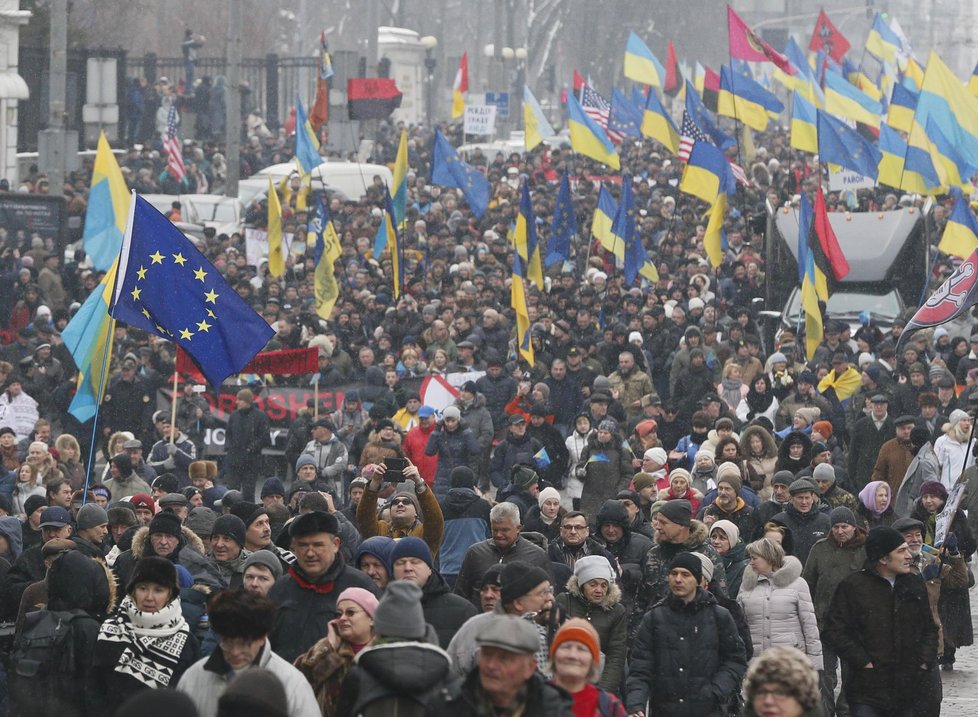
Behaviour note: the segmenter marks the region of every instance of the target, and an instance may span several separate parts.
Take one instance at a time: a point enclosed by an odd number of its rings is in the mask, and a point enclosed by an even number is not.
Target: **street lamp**
[[[524,86],[526,82],[526,68],[528,55],[526,47],[515,48],[514,56],[517,64],[517,70],[514,83],[514,89],[510,99],[510,110],[511,118],[513,115],[513,108],[518,108],[522,99],[524,91]],[[518,120],[516,126],[519,127]]]
[[[433,50],[437,47],[438,43],[437,38],[429,35],[421,38],[420,42],[425,51],[424,66],[426,70],[426,120],[430,126],[432,123],[432,108],[434,89],[434,72],[437,62],[433,55]]]

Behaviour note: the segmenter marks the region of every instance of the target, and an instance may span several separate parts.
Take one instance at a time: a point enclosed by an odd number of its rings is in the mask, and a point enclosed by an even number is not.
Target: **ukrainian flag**
[[[894,63],[901,52],[902,44],[900,39],[877,12],[865,44],[865,50],[881,61]]]
[[[403,258],[395,219],[392,199],[388,189],[385,199],[385,210],[383,214],[379,231],[383,231],[386,238],[386,245],[390,252],[392,271],[392,278],[394,298],[398,299],[402,295],[404,274]]]
[[[978,99],[968,93],[964,86],[938,56],[935,52],[931,52],[918,100],[914,123],[926,129],[929,121],[933,121],[943,136],[957,148],[968,177],[978,171]],[[920,133],[911,133],[910,146],[922,146],[914,140]]]
[[[734,118],[758,131],[766,131],[770,118],[769,113],[780,114],[784,109],[783,104],[771,93],[747,76],[734,72],[730,66],[725,65],[721,67],[721,79],[718,100],[718,114]]]
[[[722,192],[732,196],[736,189],[736,182],[729,162],[724,154],[715,146],[705,141],[696,141],[691,151],[679,185],[680,190],[702,199],[711,205],[715,203],[718,195]]]
[[[887,123],[891,128],[910,134],[919,94],[909,89],[901,83],[894,83],[887,118]]]
[[[403,231],[406,224],[407,190],[408,157],[407,136],[406,129],[402,129],[393,172],[393,184],[394,190],[392,198],[395,220],[399,229]]]
[[[883,93],[879,86],[872,80],[861,70],[858,70],[854,73],[853,80],[853,84],[861,91],[875,101],[883,103]]]
[[[627,40],[624,61],[624,75],[628,78],[647,85],[662,87],[664,83],[666,75],[665,69],[640,37],[635,32],[630,32]]]
[[[938,152],[924,130],[919,124],[915,123],[911,131],[906,153],[903,176],[900,188],[904,190],[921,194],[936,195],[946,192],[946,178],[943,174],[943,167],[938,160]]]
[[[283,242],[282,217],[282,210],[279,198],[270,175],[267,199],[267,231],[268,253],[268,271],[274,277],[281,277],[285,271],[285,260]]]
[[[790,138],[790,146],[797,149],[815,154],[818,153],[818,138],[816,125],[817,115],[817,108],[802,96],[799,92],[795,91],[792,98],[792,112]]]
[[[967,87],[969,92],[974,96],[978,96],[978,65],[977,63],[971,75],[968,80]]]
[[[324,159],[319,153],[319,142],[315,135],[300,99],[297,96],[296,101],[295,150],[296,157],[300,163],[304,174],[310,174],[315,167],[323,163]]]
[[[551,124],[544,114],[537,100],[528,86],[524,85],[523,109],[524,113],[525,137],[525,150],[529,152],[548,138],[552,138],[556,134]]]
[[[807,264],[801,287],[802,306],[805,314],[805,330],[806,356],[809,361],[813,359],[815,353],[823,339],[823,322],[815,285],[815,265],[813,256],[809,251]]]
[[[955,203],[951,214],[948,219],[945,229],[938,248],[941,252],[961,258],[966,260],[978,247],[978,223],[970,210],[968,201],[963,197],[959,191],[952,189],[952,193],[955,197]]]
[[[925,71],[913,56],[907,56],[905,60],[897,62],[903,75],[904,82],[912,89],[916,91],[922,87]]]
[[[672,120],[663,106],[655,90],[650,88],[646,99],[641,128],[642,134],[655,140],[661,144],[674,155],[678,154],[679,144],[679,133]]]
[[[727,196],[725,192],[720,192],[709,212],[709,218],[704,236],[704,247],[707,253],[711,266],[717,268],[722,264],[723,256],[723,224],[726,208]]]
[[[83,237],[83,246],[96,271],[108,271],[119,256],[129,211],[130,194],[118,163],[103,131],[99,137],[85,219]]]
[[[820,161],[838,165],[875,180],[878,175],[878,169],[881,158],[879,149],[854,130],[840,120],[825,112],[817,109],[818,148]]]
[[[620,170],[620,161],[616,150],[604,130],[587,115],[576,98],[571,93],[568,97],[569,122],[570,136],[572,149],[576,152],[607,165],[616,170]]]
[[[879,127],[882,110],[881,104],[858,89],[839,74],[826,69],[824,90],[825,98],[825,109],[829,112],[838,116],[875,127]]]
[[[511,296],[511,308],[515,310],[517,327],[516,336],[516,343],[519,354],[530,366],[534,366],[534,352],[531,339],[531,325],[529,320],[522,264],[518,252],[514,252],[514,257],[512,273]]]
[[[603,248],[610,252],[615,253],[615,243],[612,232],[612,225],[619,206],[606,187],[602,183],[597,203],[592,219],[591,234],[598,239]],[[624,246],[619,246],[617,255],[620,259],[624,258]]]
[[[936,155],[931,158],[939,166],[938,173],[949,187],[956,187],[969,194],[973,191],[974,187],[970,184],[967,166],[957,149],[944,135],[931,116],[927,121],[926,131]]]
[[[522,186],[520,208],[516,220],[513,236],[513,244],[526,269],[525,276],[533,281],[539,290],[543,290],[544,286],[538,239],[536,231],[536,225],[528,184],[525,180]]]
[[[881,123],[880,130],[879,147],[882,157],[879,167],[878,183],[899,189],[901,187],[905,158],[907,151],[907,144],[897,132],[886,123]]]

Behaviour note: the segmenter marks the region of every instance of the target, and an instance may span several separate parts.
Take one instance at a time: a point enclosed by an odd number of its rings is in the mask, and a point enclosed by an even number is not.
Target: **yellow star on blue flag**
[[[144,199],[134,194],[120,256],[118,274],[109,311],[118,320],[175,342],[191,356],[214,387],[220,386],[227,377],[240,371],[265,345],[274,333],[270,326],[225,282],[218,271],[172,223]]]

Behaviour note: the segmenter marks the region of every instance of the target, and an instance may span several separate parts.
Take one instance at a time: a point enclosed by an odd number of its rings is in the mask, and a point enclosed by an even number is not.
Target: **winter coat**
[[[450,476],[453,469],[458,466],[471,466],[476,465],[480,457],[480,449],[477,439],[471,430],[460,427],[450,432],[440,427],[430,434],[424,451],[426,456],[437,456],[437,469],[435,475],[435,492],[438,499],[443,500],[450,490]]]
[[[829,515],[819,509],[819,504],[815,503],[810,511],[806,513],[801,513],[789,502],[782,513],[774,516],[773,520],[787,527],[791,532],[793,544],[791,554],[798,558],[802,565],[806,562],[810,551],[816,542],[829,534],[831,527],[831,523]]]
[[[195,583],[205,584],[214,588],[227,587],[214,561],[206,556],[204,544],[197,535],[188,528],[182,527],[182,538],[175,551],[167,559],[187,569]],[[127,586],[136,563],[142,558],[155,555],[149,537],[149,528],[144,526],[136,530],[132,538],[132,545],[130,549],[122,552],[114,562],[113,569],[118,579],[118,583],[123,589]]]
[[[445,581],[437,571],[433,571],[422,589],[422,597],[421,602],[426,622],[434,628],[442,648],[446,648],[460,627],[470,618],[477,614],[477,610],[470,601],[452,593]]]
[[[718,605],[712,594],[698,588],[695,598],[687,604],[671,594],[653,607],[643,619],[633,642],[624,700],[629,714],[645,709],[646,701],[650,706],[648,713],[660,717],[720,717],[731,695],[735,694],[746,671],[745,648],[730,613]]]
[[[758,477],[756,484],[752,480],[752,486],[762,499],[768,499],[772,493],[771,484],[776,468],[778,453],[777,445],[771,433],[761,426],[749,426],[741,433],[740,440],[741,450],[746,457],[748,465]],[[758,435],[762,441],[763,451],[760,455],[754,456],[749,449],[752,435]]]
[[[573,498],[580,498],[583,490],[583,482],[576,476],[576,469],[590,436],[595,435],[593,430],[586,434],[582,435],[575,428],[565,441],[565,445],[568,451],[568,470],[564,488],[567,497],[563,503],[565,508],[571,509]]]
[[[349,672],[342,686],[336,714],[346,717],[371,717],[383,715],[401,716],[428,715],[433,714],[425,707],[441,690],[450,676],[450,659],[440,647],[421,642],[391,642],[366,648],[358,654],[355,667]]]
[[[504,426],[508,417],[505,412],[505,406],[515,394],[517,389],[516,380],[502,372],[495,380],[487,374],[479,378],[476,382],[478,393],[484,397],[486,408],[489,412],[495,432]]]
[[[892,438],[884,443],[881,447],[871,475],[871,481],[884,481],[890,486],[891,496],[895,496],[905,475],[914,457],[909,441],[903,442],[896,438]]]
[[[557,488],[563,487],[563,480],[568,464],[568,451],[562,434],[551,424],[545,422],[538,426],[528,425],[526,433],[532,438],[537,440],[546,451],[551,464],[537,469],[541,479]]]
[[[405,457],[411,461],[418,469],[420,474],[430,488],[433,488],[438,464],[438,457],[425,454],[425,449],[431,433],[435,430],[436,426],[433,422],[426,430],[421,425],[417,425],[408,430],[402,442],[402,448]]]
[[[169,440],[160,440],[153,445],[146,458],[146,464],[158,475],[168,472],[176,476],[181,487],[190,485],[188,466],[197,459],[197,446],[184,434],[180,432],[174,442],[175,450],[171,457],[169,450]]]
[[[275,652],[291,663],[327,633],[327,623],[337,616],[336,599],[347,587],[361,587],[376,595],[378,591],[374,581],[363,573],[347,565],[341,554],[337,553],[330,568],[319,578],[313,581],[304,576],[299,566],[294,566],[272,587],[268,597],[278,605],[274,627],[268,637]]]
[[[225,661],[223,653],[219,649],[195,663],[185,672],[176,686],[177,690],[189,696],[196,706],[198,717],[216,717],[218,710],[218,700],[236,674]],[[315,696],[309,683],[301,672],[272,651],[268,638],[254,666],[272,673],[278,678],[285,690],[288,715],[314,717],[320,713]]]
[[[736,598],[740,591],[743,577],[745,569],[749,563],[749,559],[746,555],[746,545],[743,539],[739,539],[736,545],[732,546],[726,554],[720,557],[725,567],[727,584],[727,593],[730,598]]]
[[[452,488],[445,499],[440,503],[444,524],[441,546],[437,558],[437,566],[440,573],[453,579],[458,575],[465,553],[473,545],[489,538],[490,504],[470,488]]]
[[[836,589],[841,581],[850,575],[860,571],[865,566],[866,556],[864,547],[867,531],[863,528],[857,527],[854,537],[841,547],[831,535],[818,541],[811,550],[804,566],[802,576],[808,584],[820,630],[825,628],[825,618]]]
[[[654,386],[648,373],[635,366],[629,374],[622,374],[620,370],[613,372],[609,377],[611,392],[617,392],[618,399],[624,407],[629,418],[637,416],[641,411],[640,406],[634,405],[639,403],[642,396],[654,392]]]
[[[314,439],[309,441],[302,450],[302,455],[310,455],[315,462],[318,475],[335,484],[341,479],[347,469],[349,461],[348,449],[338,436],[333,435],[325,442],[320,442]]]
[[[519,437],[509,432],[492,451],[489,468],[489,474],[492,484],[497,488],[501,488],[509,483],[513,466],[520,464],[534,465],[533,457],[543,446],[538,440],[530,436],[528,432]]]
[[[486,407],[486,398],[481,394],[477,393],[474,400],[467,405],[458,397],[453,404],[460,410],[460,427],[470,429],[478,442],[480,451],[485,451],[490,448],[494,435],[493,422],[488,409]]]
[[[557,596],[556,602],[565,618],[585,618],[598,633],[601,651],[604,655],[604,667],[598,682],[599,687],[617,694],[619,689],[624,670],[628,646],[627,639],[627,628],[628,616],[625,608],[621,603],[621,589],[613,582],[601,603],[595,604],[586,599],[582,592],[577,576],[573,574],[567,583],[567,591]]]
[[[357,525],[362,538],[366,539],[378,535],[399,539],[406,536],[420,537],[426,542],[433,557],[438,555],[444,528],[444,522],[440,507],[431,489],[425,488],[423,492],[415,494],[421,508],[421,513],[410,528],[406,529],[395,528],[390,522],[378,518],[377,508],[378,492],[373,490],[367,485],[357,507]]]
[[[127,497],[131,497],[141,493],[147,494],[151,493],[151,488],[149,484],[134,472],[131,472],[129,476],[114,478],[109,478],[102,482],[104,486],[109,489],[112,503],[116,503]]]
[[[353,666],[356,655],[352,646],[347,641],[341,641],[339,648],[333,648],[328,639],[324,637],[295,661],[294,665],[308,681],[314,692],[322,717],[338,717],[336,710],[343,681]]]
[[[589,438],[578,465],[584,485],[580,505],[580,511],[588,515],[595,515],[605,500],[614,497],[621,490],[627,487],[634,474],[631,464],[633,456],[626,443],[613,434],[610,443],[602,444],[595,434]]]
[[[543,569],[549,575],[553,574],[551,562],[546,551],[519,535],[516,540],[505,552],[501,551],[491,539],[474,544],[465,553],[456,581],[454,590],[456,594],[472,601],[474,605],[479,606],[478,597],[474,590],[476,584],[480,582],[487,569],[494,564],[522,561]]]
[[[927,442],[920,448],[908,467],[900,484],[895,493],[894,510],[898,516],[905,517],[909,515],[913,503],[918,498],[921,485],[928,480],[940,481],[940,465],[936,454],[931,443]],[[969,519],[978,521],[978,510],[974,511],[969,510]],[[965,505],[965,499],[961,504]]]
[[[541,508],[537,505],[533,505],[526,513],[523,520],[523,531],[536,532],[544,535],[548,543],[558,538],[560,534],[560,525],[563,515],[567,512],[562,508],[559,509],[556,517],[548,525],[543,519]]]
[[[482,694],[478,669],[474,668],[465,677],[454,680],[441,688],[428,703],[425,717],[496,717],[496,713],[491,704]],[[521,714],[527,717],[575,717],[572,711],[572,698],[560,688],[546,682],[540,673],[536,672],[528,679],[525,690],[525,703]]]
[[[821,670],[823,666],[821,645],[814,607],[807,582],[801,578],[802,564],[791,555],[785,557],[784,564],[770,576],[757,574],[749,564],[744,571],[742,584],[736,601],[742,607],[750,629],[753,645],[759,654],[773,646],[790,646],[798,649],[807,655],[814,669]]]
[[[572,571],[580,558],[592,555],[600,555],[606,558],[611,566],[615,566],[614,556],[605,550],[603,543],[592,537],[587,537],[581,545],[574,547],[569,547],[564,544],[562,539],[558,537],[548,545],[548,556],[553,563],[566,565]]]
[[[913,558],[911,569],[913,573],[919,574],[930,565],[939,565],[937,576],[925,579],[929,604],[932,616],[939,628],[938,649],[938,655],[943,657],[945,644],[943,634],[943,627],[940,616],[940,595],[944,589],[967,589],[969,584],[969,570],[961,554],[954,556],[945,553],[944,560],[928,553],[922,552]]]
[[[850,441],[848,469],[850,483],[854,490],[859,491],[870,481],[880,450],[885,442],[895,437],[895,429],[892,418],[887,416],[878,430],[873,419],[868,415],[862,417],[854,424]]]
[[[929,678],[922,668],[935,669],[937,654],[938,628],[931,615],[926,585],[918,576],[910,574],[898,575],[894,585],[871,570],[864,569],[843,579],[835,593],[826,616],[822,640],[850,666],[844,688],[849,704],[864,704],[886,711],[896,711],[913,702],[917,693]]]
[[[248,409],[234,411],[228,418],[226,437],[227,460],[226,473],[231,474],[242,471],[250,475],[258,470],[261,462],[262,450],[270,444],[269,421],[267,415],[256,406],[252,405]]]

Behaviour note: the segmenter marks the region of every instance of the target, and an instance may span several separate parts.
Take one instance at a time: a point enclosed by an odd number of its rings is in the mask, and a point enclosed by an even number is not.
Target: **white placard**
[[[495,130],[496,106],[492,105],[470,105],[465,107],[464,124],[464,133],[467,135],[493,135]]]
[[[830,191],[841,191],[861,189],[866,188],[870,189],[874,187],[876,183],[873,179],[847,169],[840,169],[839,171],[829,171],[829,187]]]

